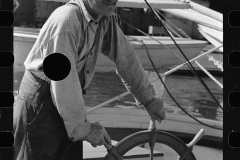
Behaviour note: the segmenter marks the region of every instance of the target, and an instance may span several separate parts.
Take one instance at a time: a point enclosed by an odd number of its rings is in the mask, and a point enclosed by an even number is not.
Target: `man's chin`
[[[114,14],[115,12],[115,10],[107,12],[106,11],[105,16],[110,16]]]

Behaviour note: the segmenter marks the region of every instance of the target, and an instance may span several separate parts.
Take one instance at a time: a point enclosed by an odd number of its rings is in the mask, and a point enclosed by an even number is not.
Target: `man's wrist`
[[[143,104],[145,108],[156,98],[154,96],[152,99]]]
[[[134,95],[134,96],[138,101],[140,104],[141,105],[145,105],[143,106],[147,105],[154,99],[155,95],[155,90],[154,90],[152,85],[148,85],[150,86],[144,90],[140,91],[141,92],[136,92]]]
[[[87,124],[89,128],[89,129],[84,138],[82,139],[85,140],[86,140],[88,136],[89,136],[93,129],[93,123],[92,123],[88,121],[86,122],[89,124]]]

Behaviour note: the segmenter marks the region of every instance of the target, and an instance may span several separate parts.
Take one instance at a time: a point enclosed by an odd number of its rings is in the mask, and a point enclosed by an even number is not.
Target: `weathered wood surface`
[[[86,160],[101,160],[106,156],[107,152],[106,148],[102,146],[99,146],[95,148],[91,146],[91,144],[85,141],[83,143],[83,159]],[[135,147],[130,151],[126,153],[123,157],[123,159],[127,159],[142,160],[147,160],[149,159],[149,155],[150,151],[151,150],[139,147]],[[163,153],[162,153],[158,151],[154,151],[155,158],[153,159],[163,160]],[[115,145],[117,144],[117,142],[112,140],[112,144]]]
[[[147,129],[149,125],[150,118],[146,111],[145,110],[129,108],[121,108],[121,106],[116,106],[112,108],[103,107],[93,112],[88,115],[88,119],[93,122],[100,122],[104,127],[115,128],[130,128]],[[178,114],[178,110],[177,109],[175,113],[169,113],[173,110],[170,106],[166,106],[167,110],[167,113],[166,118],[161,124],[157,124],[157,129],[168,131],[180,132],[181,133],[195,134],[202,128],[206,129],[206,133],[205,135],[222,138],[224,133],[220,130],[212,129],[208,127],[206,127],[193,120],[185,115],[182,115]],[[210,125],[221,127],[223,126],[223,123],[221,122],[199,118],[201,121]]]

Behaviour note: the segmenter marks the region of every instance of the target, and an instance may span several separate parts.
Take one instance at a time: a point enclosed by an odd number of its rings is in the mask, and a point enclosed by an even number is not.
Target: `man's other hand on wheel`
[[[153,98],[153,100],[152,100],[148,103],[145,105],[144,104],[145,108],[150,116],[155,119],[160,123],[161,123],[161,121],[165,119],[165,109],[163,103],[163,101],[162,100],[157,98]]]
[[[111,139],[107,132],[101,124],[97,122],[90,124],[92,125],[92,129],[88,136],[84,139],[87,141],[94,147],[100,146],[103,145],[108,149],[112,147]]]

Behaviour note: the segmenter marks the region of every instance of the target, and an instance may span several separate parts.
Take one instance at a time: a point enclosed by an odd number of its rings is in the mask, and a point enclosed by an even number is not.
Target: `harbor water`
[[[191,114],[197,117],[214,120],[221,121],[223,120],[222,110],[212,98],[195,76],[188,74],[172,74],[165,77],[165,83],[169,91],[179,104]],[[90,85],[86,90],[87,94],[84,96],[85,104],[86,106],[93,107],[104,102],[121,94],[127,91],[125,87],[116,73],[112,72],[108,73],[96,73]],[[201,74],[201,77],[221,105],[223,104],[223,90],[213,81],[206,75]],[[134,98],[131,94],[121,99],[121,98],[111,103],[104,106],[105,107],[112,107],[119,106],[123,108],[132,107],[136,107]],[[162,97],[165,106],[169,107],[168,108],[167,112],[172,112],[175,110],[179,110],[178,114],[186,114],[182,111],[181,111],[172,99],[164,89]],[[24,72],[14,72],[14,90],[15,96],[18,89]],[[221,75],[219,75],[214,77],[221,83],[223,83],[223,79]],[[156,81],[160,83],[160,79]]]
[[[196,117],[220,121],[222,121],[222,110],[203,86],[195,76],[188,74],[172,74],[165,77],[165,84],[172,95],[180,105],[190,113]],[[97,73],[94,78],[91,84],[87,90],[87,94],[85,97],[85,105],[93,107],[106,101],[119,95],[120,94],[125,92],[126,90],[119,77],[114,73]],[[223,91],[220,87],[206,75],[201,75],[201,77],[222,107],[223,101]],[[124,102],[121,98],[116,101],[105,106],[106,107],[122,106],[122,108],[135,106],[135,101],[132,95],[128,95],[124,98]],[[186,114],[182,111],[181,111],[176,104],[165,90],[164,91],[162,97],[164,104],[168,109],[167,112],[172,112],[177,109],[180,112],[177,114]],[[223,83],[223,79],[222,76],[216,76],[217,80],[221,83]],[[162,81],[157,80],[159,84]],[[173,111],[169,109],[174,108]],[[163,88],[159,88],[160,91]]]

